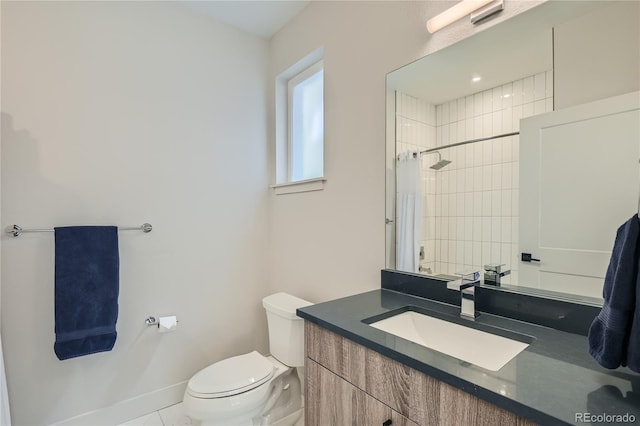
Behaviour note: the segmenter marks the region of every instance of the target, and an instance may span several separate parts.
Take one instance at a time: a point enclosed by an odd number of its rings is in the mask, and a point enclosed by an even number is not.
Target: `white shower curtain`
[[[419,272],[420,231],[422,216],[422,208],[423,200],[422,183],[420,169],[420,153],[415,151],[408,151],[398,155],[396,171],[397,181],[397,218],[396,239],[397,243],[396,266],[398,270],[410,272]]]
[[[0,340],[0,426],[10,426],[11,424],[9,404],[5,371],[4,364],[2,346],[1,337]]]

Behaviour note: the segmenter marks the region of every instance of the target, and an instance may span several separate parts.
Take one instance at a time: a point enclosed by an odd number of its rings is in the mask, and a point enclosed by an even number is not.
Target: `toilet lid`
[[[218,362],[196,373],[190,380],[188,384],[189,393],[196,397],[207,398],[213,398],[229,396],[250,390],[268,381],[274,374],[275,366],[265,357],[256,351],[250,353],[229,358]]]

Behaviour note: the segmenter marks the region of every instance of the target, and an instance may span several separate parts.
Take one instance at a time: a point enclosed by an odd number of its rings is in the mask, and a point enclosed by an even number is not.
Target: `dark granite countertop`
[[[393,291],[382,289],[297,309],[299,316],[393,359],[523,417],[543,425],[588,424],[622,424],[610,417],[581,422],[578,413],[589,413],[593,416],[610,415],[623,415],[634,416],[636,424],[640,422],[640,376],[628,369],[607,370],[599,366],[589,355],[587,337],[482,312],[475,322],[458,318],[459,307]],[[414,307],[418,310],[477,328],[491,326],[534,337],[533,343],[498,371],[490,371],[368,326],[363,320],[407,307]]]

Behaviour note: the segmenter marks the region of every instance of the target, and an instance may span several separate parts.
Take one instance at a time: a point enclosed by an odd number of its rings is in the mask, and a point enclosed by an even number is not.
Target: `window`
[[[281,74],[276,79],[276,184],[272,186],[277,194],[311,191],[323,189],[325,180],[324,173],[324,72],[321,47],[307,56]]]
[[[289,125],[288,144],[288,181],[293,182],[323,177],[324,173],[324,119],[323,96],[323,73],[322,62],[319,62],[288,81],[288,121]]]

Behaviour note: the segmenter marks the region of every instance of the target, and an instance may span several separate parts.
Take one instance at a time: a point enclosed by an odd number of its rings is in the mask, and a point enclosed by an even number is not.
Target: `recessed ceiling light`
[[[482,78],[478,76],[474,76],[473,78],[472,76],[472,82],[479,82],[481,79]]]

